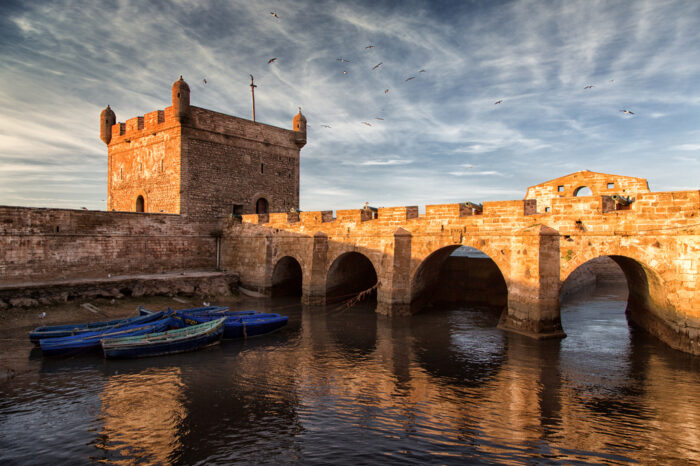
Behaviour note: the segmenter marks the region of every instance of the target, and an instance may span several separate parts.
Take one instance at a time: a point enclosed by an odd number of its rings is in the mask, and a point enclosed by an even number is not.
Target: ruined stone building
[[[288,130],[239,118],[190,105],[190,88],[181,76],[172,86],[172,106],[118,123],[114,112],[109,106],[101,112],[99,134],[108,147],[108,191],[107,210],[112,211],[167,213],[179,214],[192,218],[209,218],[256,213],[281,212],[299,208],[299,177],[300,149],[306,144],[306,120],[300,110],[293,120],[293,130]]]

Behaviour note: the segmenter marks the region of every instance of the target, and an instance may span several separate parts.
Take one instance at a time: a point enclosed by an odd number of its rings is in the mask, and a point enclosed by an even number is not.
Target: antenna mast
[[[256,121],[255,112],[255,103],[254,90],[257,86],[254,83],[254,78],[252,74],[250,75],[251,81],[251,85],[250,83],[252,98],[252,121],[254,122]]]

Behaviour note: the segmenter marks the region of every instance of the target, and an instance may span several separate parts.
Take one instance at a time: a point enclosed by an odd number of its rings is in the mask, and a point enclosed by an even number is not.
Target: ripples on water
[[[280,310],[290,316],[290,326],[280,333],[244,342],[227,342],[200,352],[134,361],[103,361],[98,355],[59,360],[31,359],[30,370],[0,385],[0,464],[150,463],[211,464],[245,463],[364,464],[421,463],[556,463],[697,462],[700,456],[700,381],[697,358],[676,352],[626,324],[624,295],[616,290],[603,290],[584,300],[571,301],[563,307],[562,319],[567,339],[538,341],[495,329],[499,315],[482,309],[438,309],[406,319],[377,316],[368,305],[345,311],[309,309],[281,300],[265,303],[261,310]],[[252,303],[237,303],[241,309]]]

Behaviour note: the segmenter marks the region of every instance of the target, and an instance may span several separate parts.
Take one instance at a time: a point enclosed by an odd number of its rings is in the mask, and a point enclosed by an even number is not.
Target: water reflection
[[[41,361],[38,371],[25,374],[0,387],[0,462],[73,462],[223,464],[234,463],[320,463],[327,464],[456,463],[473,462],[506,463],[558,462],[564,463],[693,462],[700,460],[700,393],[699,358],[676,352],[626,323],[624,292],[604,289],[581,300],[566,302],[561,316],[567,339],[538,341],[496,329],[498,315],[484,309],[463,307],[444,308],[407,318],[386,318],[361,305],[348,310],[303,307],[296,301],[276,300],[234,304],[238,309],[251,308],[288,314],[291,322],[284,331],[262,338],[230,343],[195,353],[136,361],[106,362],[96,357]]]

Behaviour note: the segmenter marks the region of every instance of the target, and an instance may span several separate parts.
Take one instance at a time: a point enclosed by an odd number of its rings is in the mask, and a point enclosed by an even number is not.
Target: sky
[[[0,205],[106,209],[107,148],[99,138],[99,112],[109,103],[120,122],[171,105],[171,85],[181,74],[191,87],[191,105],[252,119],[249,73],[256,77],[256,120],[289,129],[298,106],[308,119],[308,142],[301,152],[301,210],[359,209],[366,202],[379,207],[473,201],[523,199],[527,187],[583,169],[647,178],[653,191],[700,189],[700,2],[696,0],[544,1],[310,1],[135,1],[2,1],[0,11]]]

